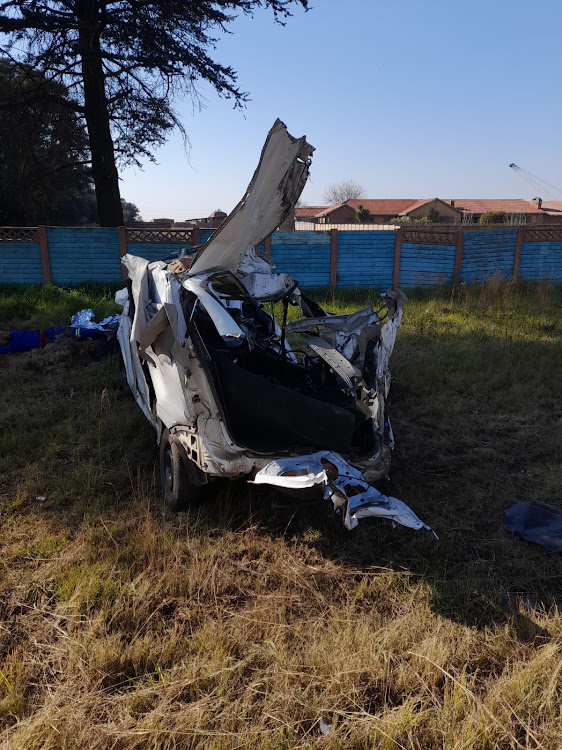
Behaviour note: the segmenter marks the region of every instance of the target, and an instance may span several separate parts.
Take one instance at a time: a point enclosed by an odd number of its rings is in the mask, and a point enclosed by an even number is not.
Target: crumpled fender
[[[331,499],[335,510],[342,514],[344,526],[350,530],[357,526],[359,519],[367,517],[379,517],[394,521],[405,527],[417,530],[421,529],[432,530],[406,504],[396,498],[384,495],[364,481],[360,472],[344,460],[339,454],[328,451],[320,451],[308,455],[276,459],[268,464],[256,474],[253,483],[258,484],[267,484],[296,491],[321,485],[325,499]]]

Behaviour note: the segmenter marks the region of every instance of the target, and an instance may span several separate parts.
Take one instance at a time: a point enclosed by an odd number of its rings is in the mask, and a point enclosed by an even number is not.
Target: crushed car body
[[[297,201],[306,182],[313,150],[304,137],[294,139],[278,119],[267,137],[256,172],[241,202],[204,245],[176,258],[154,262],[128,254],[121,259],[128,271],[128,286],[115,296],[123,308],[118,332],[125,378],[144,414],[156,429],[166,503],[173,511],[199,502],[212,479],[244,477],[257,484],[267,484],[304,497],[312,491],[331,501],[349,530],[364,516],[386,517],[412,529],[428,528],[402,501],[380,494],[371,484],[388,475],[394,439],[386,405],[391,382],[389,363],[406,298],[398,288],[381,295],[380,309],[367,307],[352,314],[330,315],[298,288],[298,283],[258,253],[257,246],[282,223]],[[299,320],[287,322],[290,305],[301,312]]]

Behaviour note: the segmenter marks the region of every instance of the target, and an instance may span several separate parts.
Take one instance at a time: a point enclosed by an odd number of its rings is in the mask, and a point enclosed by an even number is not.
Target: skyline
[[[334,0],[321,0],[307,13],[297,10],[284,28],[274,24],[270,12],[238,19],[217,46],[216,59],[237,69],[239,86],[250,94],[250,101],[243,113],[202,85],[201,92],[208,102],[200,113],[188,101],[176,104],[192,146],[186,155],[177,132],[155,155],[158,164],[146,163],[144,171],[130,168],[122,172],[121,194],[138,205],[144,220],[166,216],[178,220],[208,215],[219,208],[230,212],[242,196],[256,166],[265,137],[277,116],[281,118],[295,137],[305,134],[316,150],[312,160],[311,178],[301,196],[308,205],[323,205],[322,192],[329,183],[351,178],[366,187],[366,198],[432,197],[531,198],[537,192],[508,168],[512,161],[553,185],[561,185],[562,157],[552,146],[559,138],[562,107],[553,85],[560,71],[557,31],[562,20],[562,5],[550,0],[537,9],[521,2],[472,3],[470,12],[438,0],[423,8],[410,0],[401,3],[401,16],[379,1],[353,0],[344,6]]]

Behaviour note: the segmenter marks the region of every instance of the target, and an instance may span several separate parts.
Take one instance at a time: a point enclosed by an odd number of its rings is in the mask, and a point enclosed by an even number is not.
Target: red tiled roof
[[[406,214],[413,210],[433,201],[435,199],[422,199],[413,203],[406,208],[400,213]]]
[[[336,204],[326,207],[322,208],[316,216],[325,216],[340,208],[345,207],[349,202],[345,203]]]
[[[497,211],[501,210],[507,213],[525,213],[537,214],[542,212],[529,201],[518,199],[454,199],[454,208],[466,212],[479,214],[490,211]],[[346,202],[354,208],[360,203],[374,215],[398,215],[402,213],[407,213],[433,200],[432,199],[379,199],[351,200]],[[451,199],[440,199],[445,203],[451,204]]]
[[[368,209],[371,215],[394,216],[407,213],[435,199],[351,199],[342,204],[322,207],[314,207],[310,206],[295,208],[295,218],[309,218],[327,215],[339,208],[346,205],[356,210],[359,204]],[[543,201],[541,210],[530,202],[522,199],[454,199],[454,208],[467,213],[480,214],[491,211],[503,211],[509,214],[536,214],[547,213],[551,215],[562,214],[562,202],[550,201],[552,202]],[[451,204],[451,199],[439,199],[446,203]]]
[[[562,202],[558,201],[542,201],[542,212],[545,212],[551,215],[557,216],[562,214]]]
[[[515,213],[538,214],[543,212],[535,206],[529,201],[521,199],[454,199],[455,207],[469,213],[473,213],[480,214],[491,211],[503,211],[507,213]],[[450,199],[444,202],[450,202]]]
[[[294,211],[295,215],[295,218],[307,218],[316,216],[320,212],[324,211],[328,207],[320,206],[301,206],[299,207],[295,207]]]
[[[372,215],[384,215],[395,216],[402,212],[413,204],[418,202],[418,199],[352,199],[345,202],[355,210],[360,203],[365,208],[369,210]]]

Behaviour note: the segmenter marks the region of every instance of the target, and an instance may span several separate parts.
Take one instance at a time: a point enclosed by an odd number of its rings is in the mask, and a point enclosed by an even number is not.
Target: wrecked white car
[[[388,474],[393,436],[386,405],[391,379],[388,367],[405,299],[401,291],[390,289],[382,296],[380,310],[368,307],[349,315],[329,315],[299,289],[298,284],[289,275],[275,273],[274,266],[255,250],[265,237],[278,227],[295,205],[305,184],[313,150],[304,138],[293,138],[279,119],[268,134],[257,169],[243,199],[208,241],[193,254],[155,263],[129,254],[122,259],[129,275],[129,285],[115,296],[123,308],[118,334],[127,381],[141,410],[156,429],[166,505],[175,511],[199,502],[212,479],[244,477],[257,484],[268,484],[307,498],[313,491],[331,501],[349,530],[365,516],[382,516],[414,529],[428,528],[403,502],[380,494],[371,484]],[[288,306],[296,306],[303,316],[295,322],[287,322]],[[273,315],[276,304],[280,324]]]

